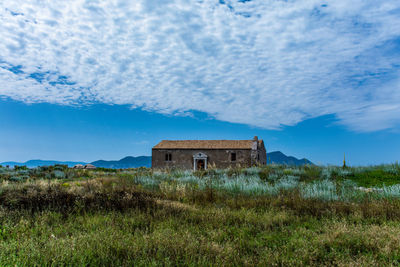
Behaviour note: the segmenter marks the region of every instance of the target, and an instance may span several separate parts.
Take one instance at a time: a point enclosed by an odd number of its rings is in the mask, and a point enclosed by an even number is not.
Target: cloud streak
[[[127,104],[133,107],[166,114],[184,114],[192,110],[204,112],[219,120],[251,125],[274,130],[285,125],[295,125],[303,120],[334,113],[339,122],[356,131],[373,131],[400,127],[400,4],[398,0],[376,1],[371,0],[301,1],[257,0],[252,1],[216,0],[187,1],[183,0],[103,1],[78,0],[45,2],[37,0],[0,2],[0,95],[28,103],[45,102],[68,105],[87,104],[98,102],[112,104]]]

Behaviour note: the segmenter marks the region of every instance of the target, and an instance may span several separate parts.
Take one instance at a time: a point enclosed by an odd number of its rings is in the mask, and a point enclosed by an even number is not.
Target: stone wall
[[[200,150],[188,149],[152,149],[152,168],[172,168],[189,169],[193,169],[194,164],[193,159],[193,155],[200,152],[208,155],[207,162],[208,167],[214,165],[218,168],[227,168],[231,166],[237,166],[239,165],[243,167],[251,166],[252,162],[251,158],[252,150],[250,149],[204,149]],[[261,155],[263,154],[262,150],[259,150],[260,156],[260,164],[262,161],[266,162],[266,155]],[[165,153],[171,153],[171,161],[165,161]],[[236,161],[234,162],[231,161],[231,153],[236,152]],[[265,148],[263,153],[265,154]]]
[[[266,150],[264,146],[259,146],[258,150],[259,156],[259,164],[264,165],[268,164],[267,163],[267,155]]]

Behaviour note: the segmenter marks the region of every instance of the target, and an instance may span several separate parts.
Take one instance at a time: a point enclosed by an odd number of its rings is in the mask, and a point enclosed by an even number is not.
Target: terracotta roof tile
[[[159,143],[152,149],[252,149],[253,140],[163,140]],[[262,140],[258,140],[260,145],[262,142]]]

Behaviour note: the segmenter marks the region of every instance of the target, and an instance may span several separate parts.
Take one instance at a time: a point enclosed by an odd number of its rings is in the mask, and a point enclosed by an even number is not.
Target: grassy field
[[[147,266],[206,265],[223,266],[242,265],[251,266],[255,265],[266,266],[333,265],[337,266],[400,265],[400,165],[388,165],[352,168],[326,167],[300,167],[274,166],[193,172],[176,170],[154,171],[147,169],[113,170],[99,169],[91,171],[67,169],[64,165],[31,169],[19,168],[15,170],[0,168],[0,266],[62,265]]]

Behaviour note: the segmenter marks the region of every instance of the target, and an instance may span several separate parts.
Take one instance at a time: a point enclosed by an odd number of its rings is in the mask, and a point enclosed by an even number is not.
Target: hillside
[[[312,162],[307,159],[303,158],[302,159],[298,159],[295,157],[291,156],[287,156],[283,153],[279,151],[275,151],[273,152],[267,153],[267,161],[269,165],[271,163],[276,164],[289,165],[294,166],[313,165],[314,165]]]
[[[90,163],[97,167],[111,168],[116,169],[130,168],[145,167],[151,167],[151,156],[140,156],[136,157],[129,156],[117,161],[112,161],[100,160]]]

